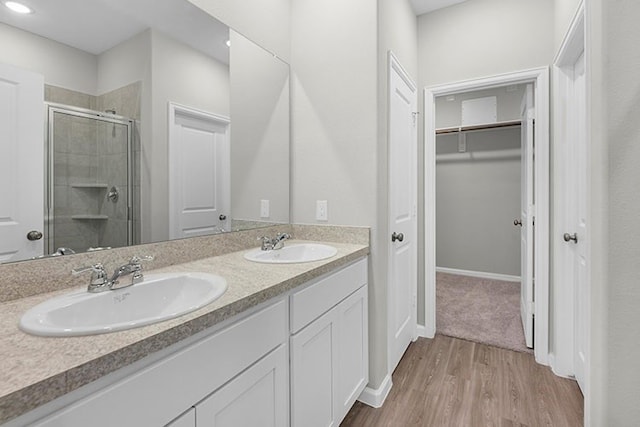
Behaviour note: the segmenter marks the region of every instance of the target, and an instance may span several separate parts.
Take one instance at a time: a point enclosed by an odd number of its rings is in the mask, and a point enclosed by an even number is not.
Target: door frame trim
[[[436,330],[436,246],[434,237],[436,232],[436,180],[435,167],[436,163],[435,148],[435,98],[465,92],[526,83],[534,83],[536,120],[535,178],[536,222],[534,233],[536,243],[534,253],[535,259],[534,274],[536,278],[534,296],[535,302],[535,324],[534,351],[536,361],[544,365],[548,365],[549,337],[549,227],[550,223],[549,200],[549,152],[550,148],[549,129],[549,67],[545,66],[526,70],[428,87],[424,88],[424,142],[425,146],[424,161],[424,189],[425,193],[424,206],[425,221],[424,226],[425,272],[425,324],[424,333],[426,337],[434,337]]]
[[[417,159],[418,153],[417,149],[418,137],[417,129],[418,121],[416,116],[416,125],[414,143],[413,147],[415,162],[412,179],[415,186],[412,196],[412,200],[414,208],[412,226],[412,234],[414,238],[414,245],[412,250],[412,273],[411,280],[414,285],[412,287],[412,296],[413,306],[411,324],[413,341],[418,338],[417,327],[417,247],[419,243],[417,228],[418,179],[417,168],[418,168]],[[391,90],[391,85],[392,73],[396,72],[413,91],[415,99],[416,110],[418,106],[418,93],[417,86],[391,50],[388,50],[387,100],[387,119],[388,123],[386,136],[388,144],[387,149],[387,166],[388,180],[387,197],[390,202],[391,188],[390,184],[391,168],[389,164],[391,147],[390,144]],[[387,306],[387,371],[389,376],[396,367],[391,365],[391,337],[393,333],[392,321],[389,308]],[[387,270],[387,302],[391,301],[390,295],[391,293],[392,274],[391,261],[391,251],[389,248],[387,256],[389,262]],[[390,245],[388,236],[391,231],[392,223],[391,206],[389,202],[387,212],[387,236],[385,241]]]

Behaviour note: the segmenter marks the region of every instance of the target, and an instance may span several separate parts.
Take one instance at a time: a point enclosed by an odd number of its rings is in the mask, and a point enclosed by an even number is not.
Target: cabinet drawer
[[[346,267],[339,271],[321,279],[299,291],[295,292],[291,296],[291,332],[295,333],[330,309],[338,303],[363,285],[367,283],[367,270],[368,266],[366,258]]]

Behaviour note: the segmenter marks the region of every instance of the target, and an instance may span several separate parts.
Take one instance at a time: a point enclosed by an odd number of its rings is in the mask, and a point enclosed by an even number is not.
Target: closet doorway
[[[438,333],[519,351],[527,351],[520,309],[521,277],[527,277],[526,271],[521,273],[521,266],[527,266],[531,251],[526,247],[531,243],[530,229],[527,225],[529,198],[524,196],[531,193],[526,174],[532,169],[525,166],[523,153],[529,151],[521,147],[527,126],[521,126],[521,102],[526,96],[526,85],[513,85],[505,87],[464,93],[436,98],[436,325]],[[526,302],[528,293],[522,292]],[[523,318],[530,319],[526,312]]]
[[[542,68],[512,74],[434,87],[425,89],[425,335],[433,336],[436,331],[456,335],[450,331],[440,331],[445,319],[439,316],[441,324],[436,325],[436,312],[447,297],[457,303],[471,288],[471,307],[458,306],[445,307],[454,323],[444,326],[465,329],[465,319],[476,328],[465,337],[512,348],[500,342],[508,335],[507,344],[520,340],[518,349],[524,350],[523,332],[528,332],[528,347],[533,346],[537,361],[546,365],[548,349],[548,149],[548,69]],[[472,310],[487,310],[488,319],[495,319],[503,324],[474,320]],[[440,293],[436,304],[436,282],[447,287],[449,295]],[[534,164],[533,133],[534,116],[536,143]],[[535,316],[535,337],[532,331]],[[511,311],[506,317],[499,315]]]

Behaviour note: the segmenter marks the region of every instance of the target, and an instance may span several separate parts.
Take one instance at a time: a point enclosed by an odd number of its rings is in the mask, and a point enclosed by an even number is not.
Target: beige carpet
[[[443,273],[436,273],[436,333],[464,339],[522,352],[533,352],[526,347],[520,315],[520,283],[486,279]]]

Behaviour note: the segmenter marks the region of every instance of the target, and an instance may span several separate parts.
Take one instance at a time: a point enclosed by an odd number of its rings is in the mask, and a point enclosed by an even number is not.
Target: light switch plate
[[[328,208],[327,201],[325,200],[317,200],[316,211],[316,220],[323,221],[327,221],[328,219]]]
[[[270,214],[270,204],[269,200],[261,200],[260,207],[260,217],[263,218],[269,218]]]

